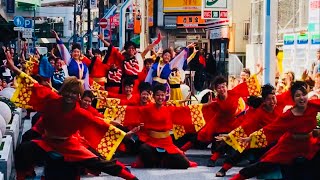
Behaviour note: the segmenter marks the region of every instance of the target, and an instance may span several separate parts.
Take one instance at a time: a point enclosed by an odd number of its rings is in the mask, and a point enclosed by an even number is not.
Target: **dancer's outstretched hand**
[[[215,136],[215,139],[218,141],[224,141],[224,139],[228,137],[228,134],[219,134],[219,136]]]

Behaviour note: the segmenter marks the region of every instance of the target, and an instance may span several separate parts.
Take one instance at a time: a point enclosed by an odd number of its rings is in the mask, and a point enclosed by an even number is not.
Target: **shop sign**
[[[177,20],[176,25],[177,23],[177,28],[203,28],[207,25],[205,25],[205,20],[200,17],[202,16],[177,16]]]
[[[229,36],[229,27],[227,26],[226,26],[219,28],[210,30],[210,31],[209,35],[210,39],[215,39],[228,38]]]
[[[201,0],[163,0],[163,6],[164,10],[163,11],[164,13],[169,12],[200,12],[201,10]]]

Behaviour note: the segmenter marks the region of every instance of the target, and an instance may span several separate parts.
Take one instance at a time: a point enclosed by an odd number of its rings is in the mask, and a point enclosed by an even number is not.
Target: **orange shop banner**
[[[163,0],[163,12],[197,12],[201,12],[202,1],[200,0]]]
[[[205,25],[205,20],[200,17],[202,16],[177,16],[177,28],[203,28],[207,25]]]
[[[155,24],[153,24],[154,18],[154,0],[148,0],[148,26],[151,27]]]

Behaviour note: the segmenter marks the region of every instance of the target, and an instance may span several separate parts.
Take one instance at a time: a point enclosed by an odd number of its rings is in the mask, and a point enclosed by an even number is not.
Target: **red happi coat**
[[[120,104],[121,105],[135,106],[139,106],[140,104],[140,95],[138,94],[133,94],[133,96],[129,99],[121,99]]]
[[[123,78],[132,78],[134,79],[133,93],[139,93],[139,88],[138,88],[140,83],[139,79],[139,75],[141,75],[141,72],[143,68],[143,61],[139,61],[136,57],[136,55],[133,57],[129,58],[127,57],[123,62]],[[124,95],[124,82],[122,85],[122,92]],[[123,80],[125,79],[121,79]]]
[[[240,126],[239,125],[236,129],[232,130],[224,140],[227,144],[231,146],[235,149],[239,151],[240,153],[247,148],[247,145],[239,140],[240,138],[244,138],[248,137],[251,133],[271,123],[279,117],[282,113],[282,109],[277,107],[272,112],[268,112],[262,107],[264,106],[261,106],[256,109],[250,109],[246,114],[241,117],[243,121]]]
[[[245,118],[243,122],[240,126],[242,127],[245,133],[249,135],[253,132],[267,125],[272,122],[282,114],[282,112],[279,108],[275,108],[274,111],[270,112],[268,112],[262,107],[264,106],[261,106],[255,110],[252,111],[247,113]]]
[[[44,133],[43,122],[43,118],[41,115],[38,120],[31,128],[32,130],[42,135]]]
[[[145,82],[145,80],[148,74],[148,71],[145,66],[141,72],[140,72],[138,76],[140,84],[141,82]]]
[[[35,131],[40,134],[44,136],[45,138],[45,131],[43,123],[43,118],[41,115],[39,119],[37,122],[32,128],[33,131]],[[72,136],[74,136],[78,138],[85,147],[87,147],[91,144],[88,141],[87,142],[83,136],[81,136],[81,132],[79,131]],[[99,110],[97,110],[91,106],[89,106],[86,110],[90,112],[93,116],[101,118],[103,118],[103,116],[102,114],[97,111]]]
[[[43,116],[40,116],[37,122],[31,129],[39,133],[40,134],[44,134],[43,120]],[[102,114],[100,113],[99,112],[99,111],[91,106],[89,106],[86,110],[90,112],[93,116],[101,118],[104,118]]]
[[[103,118],[104,116],[100,113],[99,112],[97,109],[91,106],[90,106],[86,109],[85,110],[89,111],[92,115],[96,117]]]
[[[119,93],[120,88],[121,84],[122,72],[122,63],[123,65],[124,58],[118,49],[117,49],[112,45],[111,44],[108,48],[104,61],[106,61],[106,63],[108,67],[107,79],[106,90],[110,92]]]
[[[105,78],[107,77],[107,73],[110,68],[111,67],[101,61],[103,60],[102,59],[97,57],[96,61],[95,61],[91,70],[89,73],[89,81],[91,86],[92,84],[92,82],[96,79],[101,78]],[[85,57],[84,56],[83,61],[87,66],[88,67],[90,67],[90,65],[92,62],[93,61],[89,59]],[[105,84],[105,81],[95,81],[99,84],[104,88]]]
[[[62,97],[50,89],[40,85],[30,77],[23,73],[21,73],[18,78],[19,85],[11,100],[18,105],[29,105],[35,110],[41,113],[43,118],[42,121],[43,123],[44,135],[42,139],[33,140],[36,144],[46,151],[55,151],[63,155],[65,161],[80,161],[92,158],[96,158],[97,156],[88,150],[79,140],[75,135],[79,130],[88,142],[90,146],[94,148],[108,159],[111,159],[113,153],[122,140],[125,135],[118,135],[118,129],[95,117],[86,110],[81,108],[77,102],[76,105],[71,111],[65,112],[62,105]],[[120,141],[113,141],[111,147],[105,143],[104,143],[110,134]],[[23,86],[24,82],[26,82],[27,86]],[[62,137],[63,137],[63,140],[57,140]]]
[[[144,66],[141,63],[134,58],[132,59],[126,59],[120,51],[111,45],[110,47],[109,45],[109,49],[105,58],[107,58],[108,59],[107,64],[109,64],[111,68],[113,64],[114,65],[118,68],[122,69],[123,75],[122,77],[135,77],[134,87],[133,91],[135,92],[133,93],[138,93],[138,87],[139,83],[138,76],[142,69],[140,66]],[[124,93],[123,89],[122,92],[123,93]]]
[[[277,95],[277,107],[278,109],[282,109],[282,110],[287,106],[293,106],[294,104],[294,100],[293,102],[291,94],[290,89],[289,91],[285,91],[284,93]]]
[[[291,164],[295,158],[300,157],[304,157],[310,160],[316,153],[319,149],[319,146],[317,144],[317,139],[309,135],[309,138],[299,139],[292,137],[297,134],[307,134],[313,131],[317,124],[316,117],[317,114],[320,110],[320,104],[318,100],[313,102],[309,101],[307,107],[307,108],[302,116],[297,116],[293,115],[291,109],[284,113],[281,117],[270,124],[255,132],[251,136],[253,137],[250,145],[252,149],[253,148],[265,147],[269,144],[278,140],[277,144],[266,153],[265,153],[261,159],[261,162],[269,162],[281,164]]]
[[[155,138],[148,135],[148,132],[153,131],[162,132],[169,131],[173,128],[173,124],[184,125],[189,126],[192,124],[191,119],[190,111],[188,107],[163,106],[158,109],[155,104],[150,104],[143,107],[127,107],[126,109],[125,116],[123,122],[123,126],[133,127],[139,125],[140,123],[144,123],[143,129],[142,129],[145,133],[142,139],[138,137],[147,144],[153,147],[158,148],[162,148],[166,150],[169,154],[184,153],[180,149],[173,144],[171,136],[164,138]],[[173,114],[181,114],[180,118],[173,119]]]
[[[119,93],[121,85],[122,71],[122,70],[117,68],[113,68],[109,70],[107,75],[107,79],[106,90],[109,92],[115,93]]]
[[[203,106],[203,110],[202,110],[204,118],[207,123],[203,129],[198,133],[198,139],[201,141],[211,141],[213,138],[213,134],[218,133],[223,133],[231,131],[240,124],[235,121],[238,119],[234,118],[243,110],[239,109],[239,98],[243,97],[247,97],[249,95],[248,88],[246,83],[241,83],[233,89],[228,91],[228,95],[226,100],[221,100],[217,99],[212,103],[206,106]]]
[[[120,99],[120,101],[119,105],[125,105],[132,106],[136,106],[140,104],[140,94],[132,94],[132,97],[129,99],[127,99],[127,96],[123,94],[119,94],[111,92],[108,92],[108,98],[115,98]]]

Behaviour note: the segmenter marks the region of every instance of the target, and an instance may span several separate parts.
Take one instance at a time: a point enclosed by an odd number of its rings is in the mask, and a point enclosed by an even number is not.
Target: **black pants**
[[[181,147],[187,143],[187,142],[191,142],[193,144],[192,148],[195,149],[206,149],[209,144],[210,143],[198,141],[197,138],[197,134],[192,133],[188,133],[186,134],[180,138],[176,140],[172,134],[171,137],[172,135],[172,139],[174,143],[177,147]]]
[[[189,162],[187,158],[182,154],[170,154],[166,152],[158,152],[158,150],[157,149],[146,144],[143,144],[142,146],[141,144],[139,156],[144,165],[145,168],[160,168],[179,169],[187,169],[189,166]]]
[[[35,114],[34,115],[31,120],[31,123],[32,127],[36,124],[42,115],[42,114],[38,112]]]
[[[218,152],[219,153],[222,155],[227,154],[229,155],[234,153],[234,149],[223,141],[219,142],[213,141],[212,144],[211,149],[212,153]]]
[[[31,141],[27,142],[25,142],[18,146],[15,153],[15,167],[17,171],[24,171],[29,170],[36,164],[43,163],[43,162],[52,160],[48,153],[41,148],[35,143]],[[91,158],[93,159],[89,159],[77,162],[73,162],[73,164],[77,166],[86,168],[93,171],[97,171],[104,172],[108,174],[113,176],[117,176],[121,171],[123,168],[122,166],[117,164],[115,160],[111,161],[107,161],[100,158]]]
[[[316,164],[312,164],[313,161],[309,161],[302,157],[299,157],[294,160],[293,164],[289,165],[283,165],[267,162],[257,162],[242,169],[239,173],[246,178],[251,178],[261,174],[270,172],[280,165],[284,176],[284,179],[289,180],[315,180],[319,179],[319,173],[315,173],[313,168],[318,168],[318,166],[314,167],[311,166]]]
[[[127,152],[126,150],[126,154],[127,153],[131,155],[137,155],[139,154],[141,145],[145,143],[141,141],[140,141],[137,135],[135,140],[130,139],[132,138],[127,138],[125,137],[122,142],[125,144]]]
[[[260,157],[268,151],[273,145],[270,145],[264,148],[257,148],[245,150],[243,153],[241,153],[238,151],[232,151],[232,153],[225,159],[225,163],[231,164],[234,165],[240,162],[243,158],[244,157],[250,155],[248,154],[254,155],[254,156],[256,160],[260,159]]]
[[[25,132],[22,136],[22,143],[30,141],[34,139],[36,139],[41,138],[41,134],[40,134],[37,132],[31,129],[29,129],[29,130]]]
[[[241,170],[240,171],[239,173],[246,178],[250,178],[254,177],[263,173],[267,173],[273,171],[276,166],[277,165],[273,163],[263,162],[257,162],[253,164],[246,167]]]

